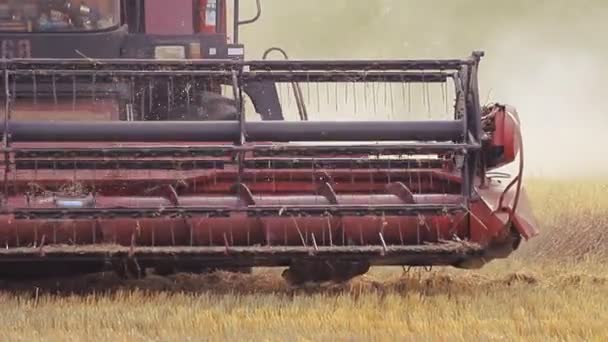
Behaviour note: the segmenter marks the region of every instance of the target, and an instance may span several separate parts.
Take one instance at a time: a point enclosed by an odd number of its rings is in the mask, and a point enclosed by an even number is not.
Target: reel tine
[[[377,115],[377,91],[378,91],[376,83],[372,83],[372,88],[373,96],[372,94],[373,102],[373,109],[374,115]]]
[[[306,99],[307,97],[306,103],[307,107],[310,103],[310,96],[311,92],[310,85],[311,84],[310,79],[310,75],[311,74],[307,73],[307,79],[306,86],[307,84],[307,89],[306,94],[307,92]]]
[[[97,76],[95,72],[92,76],[92,100],[95,101],[96,101],[96,92]]]
[[[32,70],[32,75],[33,97],[33,101],[34,105],[37,105],[38,101],[38,92],[37,88],[38,88],[37,82],[36,71],[34,70]]]
[[[391,83],[389,83],[390,93],[390,109],[391,107],[390,118],[393,119],[394,119],[395,111],[394,94],[393,90],[393,84]]]
[[[317,101],[317,115],[320,115],[321,111],[321,107],[320,90],[320,86],[318,82],[315,82],[316,93]]]
[[[148,78],[148,107],[150,112],[152,112],[153,104],[153,99],[154,85],[151,78]],[[145,120],[145,117],[143,117],[144,114],[142,113],[142,120]]]
[[[384,107],[388,107],[389,100],[388,99],[388,82],[384,81],[383,83],[384,87]]]
[[[286,84],[285,86],[284,84],[287,101],[287,107],[291,107],[292,105],[292,101],[295,101],[295,98],[297,95],[290,86]],[[292,97],[293,95],[293,99]]]
[[[356,117],[358,113],[358,104],[357,87],[357,83],[355,82],[352,83],[353,91],[353,95],[354,111]]]
[[[18,97],[17,96],[16,78],[18,77],[14,76],[13,75],[11,82],[12,89],[11,90],[11,99],[14,105],[16,102]]]
[[[54,102],[55,105],[59,104],[58,103],[58,98],[56,84],[56,76],[54,73],[52,76],[52,90]]]
[[[338,104],[339,100],[338,89],[338,84],[336,83],[334,83],[335,92],[335,96],[334,101],[335,101],[335,105],[336,113],[338,110]]]
[[[141,121],[145,120],[144,119],[144,114],[146,111],[146,106],[145,108],[146,102],[146,89],[145,87],[141,87],[140,89],[141,91],[139,95],[140,97],[140,105],[139,116],[138,120]]]
[[[275,83],[275,87],[277,88],[277,94],[279,103],[282,104],[284,103],[284,93],[283,95],[284,89],[284,84],[282,83],[277,83],[279,82]]]
[[[408,97],[407,106],[408,110],[408,114],[411,114],[412,112],[412,102],[411,100],[412,96],[411,83],[407,83],[407,89]]]
[[[349,88],[348,83],[345,83],[344,86],[344,93],[345,95],[344,100],[344,104],[345,106],[348,105],[349,93]]]
[[[363,85],[364,103],[364,112],[367,112],[368,108],[368,99],[369,83],[365,82]]]
[[[428,83],[425,83],[425,87],[427,102],[427,107],[428,115],[429,119],[432,119],[432,113],[431,102],[431,98],[430,87]]]
[[[445,114],[447,115],[449,112],[447,94],[447,82],[446,84],[445,82],[441,84],[441,87],[442,101],[444,105]]]

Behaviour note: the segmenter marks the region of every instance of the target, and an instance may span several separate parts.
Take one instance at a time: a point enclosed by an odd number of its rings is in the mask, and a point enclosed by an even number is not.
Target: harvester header
[[[142,276],[150,269],[161,273],[274,266],[289,267],[284,276],[292,282],[346,280],[366,272],[372,265],[389,265],[473,267],[510,254],[523,238],[531,238],[536,232],[522,184],[521,170],[514,175],[497,172],[498,167],[517,163],[523,149],[516,110],[506,105],[480,106],[477,70],[483,53],[476,53],[462,60],[311,60],[295,61],[100,59],[55,60],[39,59],[2,60],[5,114],[2,124],[2,201],[0,224],[0,276],[71,274],[113,269],[123,275]],[[405,112],[417,112],[420,102],[428,111],[409,120]],[[432,105],[431,86],[439,90],[440,105]],[[78,111],[84,100],[89,106],[90,116]],[[55,109],[47,115],[38,109],[40,104]],[[431,112],[440,108],[449,115],[441,118]],[[336,115],[325,119],[320,114],[330,110]],[[420,94],[423,101],[414,103],[415,94]]]

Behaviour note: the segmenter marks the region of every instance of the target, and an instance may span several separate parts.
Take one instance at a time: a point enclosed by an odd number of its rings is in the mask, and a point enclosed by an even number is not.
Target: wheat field
[[[219,273],[205,276],[179,275],[169,278],[154,278],[138,281],[121,281],[110,275],[99,275],[58,282],[31,284],[3,284],[4,291],[0,296],[0,339],[4,341],[64,341],[106,340],[118,341],[253,340],[257,341],[392,340],[440,341],[465,340],[498,341],[527,340],[571,340],[608,341],[608,271],[606,250],[608,221],[607,183],[590,181],[570,182],[558,181],[528,181],[528,188],[541,223],[542,235],[522,247],[513,258],[492,263],[477,272],[443,268],[430,270],[374,269],[368,274],[344,285],[329,285],[292,289],[283,284],[278,271],[260,270],[251,275]]]

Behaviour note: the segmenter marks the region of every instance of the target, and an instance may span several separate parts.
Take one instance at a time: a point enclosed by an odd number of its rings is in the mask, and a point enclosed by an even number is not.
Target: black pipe
[[[462,124],[457,121],[391,121],[327,122],[312,121],[302,122],[270,121],[266,122],[248,122],[247,131],[248,138],[252,141],[274,141],[278,142],[301,141],[404,141],[408,140],[423,141],[430,141],[434,140],[441,141],[459,140],[462,135]]]
[[[171,121],[121,122],[32,121],[9,121],[8,128],[12,142],[139,142],[229,142],[238,141],[240,134],[239,121],[175,122]],[[295,122],[277,121],[247,122],[245,126],[248,142],[331,141],[459,141],[463,139],[462,121],[449,121],[376,121],[344,122]],[[1,129],[4,134],[4,124]]]
[[[240,0],[234,0],[233,7],[233,44],[239,44],[239,35],[240,7]]]

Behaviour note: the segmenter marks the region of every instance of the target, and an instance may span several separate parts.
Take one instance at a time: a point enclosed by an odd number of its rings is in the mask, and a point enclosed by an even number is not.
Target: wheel
[[[329,282],[343,283],[368,272],[370,268],[368,260],[356,261],[305,260],[297,260],[292,262],[289,268],[283,272],[282,276],[289,284],[297,286],[310,282],[316,283]]]

